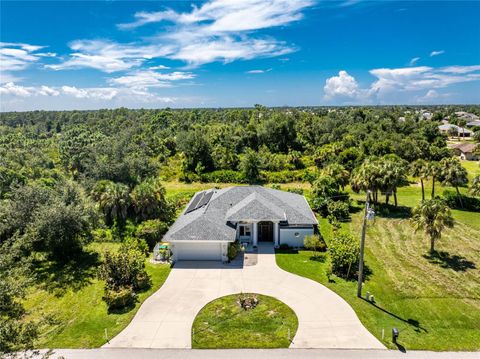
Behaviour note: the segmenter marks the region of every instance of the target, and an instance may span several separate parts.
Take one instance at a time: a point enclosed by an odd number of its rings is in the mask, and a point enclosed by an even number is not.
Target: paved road
[[[181,262],[173,268],[167,280],[161,288],[145,301],[130,324],[104,347],[111,348],[191,348],[191,329],[193,321],[199,310],[209,302],[219,297],[240,292],[254,292],[272,296],[284,302],[294,310],[299,320],[299,326],[290,348],[332,348],[365,349],[384,349],[383,345],[362,325],[352,308],[339,296],[324,286],[314,281],[281,270],[276,264],[273,246],[267,243],[259,245],[258,262],[255,266],[226,266],[216,262]]]
[[[308,359],[330,358],[341,359],[457,359],[479,359],[480,353],[460,352],[443,352],[411,351],[404,353],[398,351],[376,350],[354,350],[332,349],[292,349],[258,350],[245,349],[233,350],[199,350],[177,349],[79,349],[77,350],[55,350],[50,358],[55,359],[62,357],[66,359],[150,359],[154,358],[169,359],[219,359],[223,358],[234,359],[299,359],[303,358]]]

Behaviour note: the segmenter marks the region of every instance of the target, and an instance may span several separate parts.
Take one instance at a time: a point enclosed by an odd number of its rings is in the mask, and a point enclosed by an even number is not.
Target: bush
[[[244,176],[241,172],[230,170],[218,170],[212,172],[204,173],[200,175],[200,181],[204,182],[219,183],[245,183],[246,181]]]
[[[131,287],[124,287],[116,290],[112,289],[105,288],[104,295],[102,299],[108,304],[109,309],[121,309],[133,305],[135,302],[136,297]]]
[[[332,272],[338,276],[348,279],[353,277],[359,262],[359,242],[349,234],[336,234],[330,243],[329,248],[332,266]]]
[[[148,256],[149,251],[149,247],[144,239],[129,236],[127,237],[126,237],[121,247],[121,250],[125,251],[134,250],[138,251],[146,256]]]
[[[145,270],[145,257],[143,253],[137,250],[121,248],[118,252],[113,253],[109,252],[105,252],[105,259],[99,269],[99,277],[104,280],[105,280],[107,289],[118,290],[125,287],[131,287],[134,291],[145,288],[144,283],[145,278],[149,278]]]
[[[281,243],[279,247],[280,249],[285,250],[289,250],[290,248],[290,246],[286,243]]]
[[[334,201],[330,200],[327,205],[327,211],[329,220],[329,222],[332,217],[338,221],[344,221],[349,219],[349,207],[350,207],[348,202],[340,201]]]
[[[161,241],[162,237],[168,230],[168,224],[157,219],[152,220],[148,220],[141,223],[138,226],[135,233],[138,238],[145,240],[145,241],[150,249],[154,249],[153,248],[157,242]]]
[[[476,198],[466,196],[461,193],[461,197],[463,205],[463,209],[469,211],[480,212],[480,200]],[[443,195],[444,199],[448,206],[453,209],[462,209],[459,200],[457,193],[454,191],[448,190],[444,190]]]
[[[286,183],[298,181],[302,181],[305,174],[305,170],[285,170],[281,171],[274,172],[268,171],[262,171],[261,176],[263,180],[269,183]]]
[[[112,230],[107,228],[107,229],[100,228],[92,231],[93,239],[96,242],[113,242],[114,238],[113,237]]]
[[[227,254],[229,260],[233,260],[237,255],[240,250],[240,245],[239,241],[236,241],[232,243],[229,243]]]
[[[326,251],[326,245],[322,238],[318,235],[314,234],[310,235],[305,236],[304,241],[304,246],[306,249],[311,250],[315,252],[319,251],[322,252]]]

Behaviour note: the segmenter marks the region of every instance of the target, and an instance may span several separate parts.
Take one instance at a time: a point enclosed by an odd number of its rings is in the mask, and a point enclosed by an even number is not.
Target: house
[[[294,247],[301,247],[306,235],[313,234],[317,227],[318,223],[304,196],[298,194],[257,186],[237,186],[221,189],[212,189],[196,193],[180,216],[165,235],[164,240],[170,243],[174,261],[185,260],[210,260],[227,261],[228,244],[237,240],[256,246],[260,242],[271,242],[275,247],[285,243]]]
[[[469,122],[465,125],[468,127],[480,127],[480,120],[475,120],[473,121]]]
[[[454,130],[456,134],[455,136],[462,137],[469,137],[473,134],[471,130],[464,128],[458,126],[453,124],[444,124],[439,126],[438,127],[440,131],[441,132],[450,135],[450,130]]]
[[[478,144],[470,143],[456,143],[458,144],[453,144],[448,146],[454,151],[455,155],[459,156],[461,160],[470,160],[475,161],[480,159],[480,156],[475,153],[476,147],[477,149]]]

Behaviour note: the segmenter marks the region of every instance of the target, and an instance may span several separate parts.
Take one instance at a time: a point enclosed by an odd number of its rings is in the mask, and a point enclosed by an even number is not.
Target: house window
[[[239,230],[239,236],[244,237],[249,237],[251,233],[250,232],[250,226],[248,225],[240,225]]]
[[[294,235],[294,236],[298,238],[300,234],[299,232],[295,232]]]

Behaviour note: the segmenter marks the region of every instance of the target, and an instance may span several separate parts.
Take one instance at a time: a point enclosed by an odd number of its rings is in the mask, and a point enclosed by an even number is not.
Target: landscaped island
[[[222,297],[207,304],[197,315],[192,327],[192,347],[202,349],[235,348],[288,348],[298,328],[298,320],[294,312],[287,305],[272,297],[258,294],[244,293]]]

